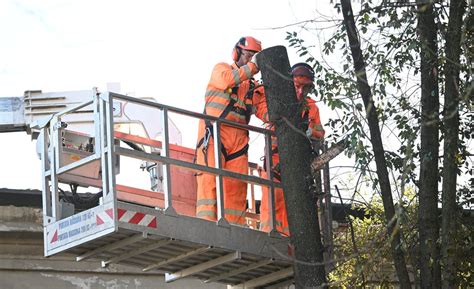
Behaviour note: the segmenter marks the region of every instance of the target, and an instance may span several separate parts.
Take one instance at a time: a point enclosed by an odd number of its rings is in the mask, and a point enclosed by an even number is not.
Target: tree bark
[[[411,288],[411,285],[406,265],[404,253],[402,249],[400,233],[396,225],[397,223],[393,201],[391,188],[380,130],[378,117],[376,111],[371,91],[367,81],[366,68],[357,34],[350,0],[341,0],[341,6],[348,38],[353,58],[358,90],[363,100],[366,111],[370,133],[371,143],[373,148],[377,174],[379,181],[387,227],[387,233],[391,240],[391,249],[395,267],[398,278],[400,284],[400,288],[407,289]]]
[[[435,16],[432,3],[423,0],[419,0],[418,10],[418,32],[421,45],[420,58],[421,88],[421,128],[419,192],[419,216],[418,220],[420,252],[419,264],[420,270],[420,288],[440,288],[441,284],[438,241],[439,235],[438,190],[438,182],[439,172],[438,168],[439,150],[439,105],[438,76],[437,27],[435,23]]]
[[[443,171],[442,198],[442,258],[443,262],[442,281],[442,288],[457,288],[456,275],[457,262],[453,253],[455,249],[456,215],[457,217],[456,194],[457,170],[456,154],[458,153],[459,119],[458,106],[459,108],[459,84],[462,25],[462,20],[465,9],[465,0],[452,0],[450,5],[448,29],[446,36],[445,52],[446,54],[445,77],[445,92],[444,125],[444,148]]]
[[[325,288],[326,280],[323,258],[323,249],[317,211],[317,200],[315,195],[312,191],[313,187],[313,180],[310,167],[312,157],[311,152],[311,144],[304,134],[306,130],[301,114],[302,107],[297,101],[293,83],[290,73],[290,66],[285,46],[276,46],[264,50],[258,54],[257,59],[262,75],[267,101],[269,119],[275,124],[278,148],[280,157],[280,165],[284,195],[288,217],[289,227],[291,235],[290,240],[294,250],[294,271],[296,288]]]

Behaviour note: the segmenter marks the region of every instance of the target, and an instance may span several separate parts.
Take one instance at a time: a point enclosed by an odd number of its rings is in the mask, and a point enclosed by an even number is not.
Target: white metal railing
[[[224,198],[222,181],[223,177],[234,178],[250,184],[269,187],[269,202],[268,206],[271,213],[269,224],[272,233],[275,227],[274,196],[274,189],[282,186],[273,181],[273,174],[269,169],[267,180],[253,175],[245,175],[223,169],[220,156],[220,128],[223,124],[265,135],[265,148],[271,148],[271,141],[272,131],[265,129],[238,123],[149,101],[109,92],[99,93],[95,88],[91,93],[91,100],[56,114],[46,123],[38,126],[43,144],[41,152],[41,161],[43,173],[43,212],[45,225],[62,219],[59,210],[58,182],[60,175],[100,159],[102,175],[101,184],[103,193],[102,204],[112,203],[115,209],[117,200],[116,193],[115,166],[114,161],[116,156],[120,155],[163,164],[163,180],[164,210],[165,214],[176,214],[172,200],[170,166],[178,166],[191,170],[216,175],[217,217],[218,224],[228,224],[225,218],[224,209]],[[115,146],[113,107],[113,100],[126,101],[154,108],[161,111],[163,129],[161,155],[153,154]],[[213,123],[215,142],[215,167],[210,167],[169,157],[169,112],[178,114],[193,118],[209,120]],[[60,120],[65,115],[92,104],[93,108],[94,128],[93,137],[95,141],[94,151],[90,156],[64,166],[60,166],[61,160],[62,132],[67,125]],[[265,153],[266,167],[271,169],[272,165],[271,149],[266,149]]]

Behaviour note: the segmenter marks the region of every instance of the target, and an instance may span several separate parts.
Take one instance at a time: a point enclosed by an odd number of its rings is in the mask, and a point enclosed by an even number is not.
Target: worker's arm
[[[263,85],[254,90],[253,96],[252,98],[253,104],[255,111],[255,115],[261,120],[265,123],[269,122],[268,112],[265,94]]]
[[[319,109],[316,104],[314,100],[310,98],[307,98],[307,103],[309,107],[309,129],[311,129],[311,137],[313,138],[320,139],[324,138],[325,132],[320,119]]]
[[[211,78],[209,85],[219,90],[225,91],[230,88],[237,86],[243,81],[251,79],[258,71],[257,67],[254,63],[250,62],[249,63],[239,68],[235,68],[230,65],[226,63],[220,63],[215,66],[212,73]]]

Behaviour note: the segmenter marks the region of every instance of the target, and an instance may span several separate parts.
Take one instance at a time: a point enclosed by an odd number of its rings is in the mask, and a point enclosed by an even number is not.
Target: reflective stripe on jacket
[[[219,63],[214,67],[211,78],[206,90],[205,99],[205,114],[217,117],[221,116],[222,113],[230,102],[231,98],[233,98],[235,102],[234,106],[225,118],[232,121],[240,123],[246,123],[247,106],[252,104],[251,99],[245,98],[250,87],[250,80],[257,71],[256,67],[252,62],[239,68],[234,64],[230,65],[226,63]]]

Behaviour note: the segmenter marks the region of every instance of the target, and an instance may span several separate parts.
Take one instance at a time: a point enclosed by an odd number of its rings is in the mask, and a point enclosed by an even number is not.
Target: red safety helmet
[[[297,63],[291,67],[291,74],[293,77],[302,76],[310,78],[312,82],[313,81],[314,82],[315,77],[315,73],[312,67],[306,63]]]
[[[241,37],[237,43],[235,45],[232,52],[232,57],[234,61],[238,61],[241,55],[241,53],[242,49],[256,52],[260,52],[262,49],[261,42],[253,37],[249,36],[245,36],[247,37]]]

